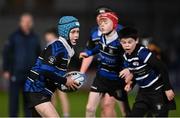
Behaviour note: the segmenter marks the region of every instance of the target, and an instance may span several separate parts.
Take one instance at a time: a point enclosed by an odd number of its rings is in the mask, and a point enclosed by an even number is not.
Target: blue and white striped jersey
[[[118,75],[120,70],[122,69],[123,60],[122,54],[123,56],[123,50],[121,46],[121,45],[118,40],[118,36],[117,32],[111,37],[108,38],[110,39],[106,39],[105,36],[101,36],[99,41],[97,45],[92,49],[91,50],[87,50],[86,52],[89,56],[94,55],[99,53],[99,55],[98,55],[100,60],[98,61],[100,62],[99,65],[98,69],[97,74],[108,79],[116,80],[119,79]]]
[[[123,55],[125,60],[124,65],[124,66],[129,68],[129,70],[133,72],[134,76],[135,79],[137,83],[140,87],[141,88],[145,88],[149,87],[159,79],[161,75],[159,71],[155,70],[152,66],[147,63],[151,56],[152,56],[152,52],[150,50],[145,47],[141,45],[137,44],[135,49],[132,53],[131,55],[125,54]]]
[[[70,61],[70,58],[66,49],[62,42],[61,42],[58,40],[57,40],[42,51],[41,55],[38,58],[35,65],[34,65],[30,71],[30,73],[27,80],[26,79],[24,91],[27,92],[41,92],[45,94],[51,95],[57,87],[56,84],[64,84],[66,83],[66,79],[64,78],[63,77],[67,71],[67,67]]]

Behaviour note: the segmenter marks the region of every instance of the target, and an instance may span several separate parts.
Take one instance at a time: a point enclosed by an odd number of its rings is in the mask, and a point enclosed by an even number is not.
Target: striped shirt
[[[125,54],[123,56],[125,60],[124,65],[129,68],[129,70],[133,72],[134,76],[135,79],[137,83],[140,87],[141,88],[146,88],[151,86],[152,85],[160,78],[161,74],[153,68],[147,63],[152,55],[152,52],[150,50],[143,46],[138,44],[135,49],[131,55]]]

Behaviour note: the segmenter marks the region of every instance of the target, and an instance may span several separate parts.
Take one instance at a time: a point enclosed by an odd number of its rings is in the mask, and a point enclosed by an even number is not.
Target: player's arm
[[[123,63],[121,68],[125,68],[123,70],[119,72],[119,76],[125,80],[126,84],[124,88],[124,90],[128,92],[133,89],[136,84],[136,81],[133,74],[133,71],[129,69],[128,65],[129,65],[127,61],[123,58],[122,59]],[[122,52],[122,56],[124,53],[125,52]],[[122,48],[121,50],[123,50]]]
[[[66,78],[61,76],[57,73],[56,73],[53,71],[53,67],[55,71],[56,67],[56,62],[54,62],[58,60],[55,60],[59,58],[58,57],[53,55],[52,56],[52,47],[50,46],[48,46],[47,49],[46,49],[42,52],[40,56],[43,60],[43,65],[47,65],[47,67],[51,67],[52,69],[44,68],[42,69],[40,74],[46,77],[44,78],[47,78],[47,81],[52,81],[54,83],[58,83],[59,85],[62,84],[67,85],[67,86],[72,88],[73,89],[77,88],[78,83],[77,83],[73,80],[69,78]],[[59,50],[58,55],[59,56],[61,57],[64,54],[62,50]],[[53,63],[51,59],[52,57],[54,56],[55,59]]]
[[[123,67],[119,67],[123,69],[119,72],[119,77],[123,78],[125,81],[127,83],[131,81],[132,81],[133,77],[133,71],[130,70],[128,66],[128,62],[124,59],[122,57],[122,63],[123,61],[122,66]]]
[[[94,55],[100,52],[99,49],[100,49],[100,45],[98,44],[99,45],[95,45],[97,46],[92,49],[88,50],[87,50],[83,52],[80,53],[79,58],[86,58]]]
[[[93,56],[91,56],[87,58],[83,58],[80,70],[80,72],[85,73],[86,73],[86,72],[88,69],[93,59]]]
[[[46,70],[42,71],[41,75],[42,73],[45,77],[46,78],[50,79],[46,81],[52,81],[54,83],[58,83],[58,85],[64,84],[65,85],[68,87],[73,89],[74,91],[77,87],[78,89],[78,83],[71,79],[71,77],[67,77],[67,78],[60,76],[59,75],[54,73],[54,72]]]
[[[87,58],[83,58],[80,70],[81,71],[79,72],[86,73],[89,67],[93,60],[94,56],[90,56]],[[92,35],[90,40],[88,40],[86,47],[87,50],[93,49],[96,45],[96,41],[93,41],[92,39]]]
[[[168,70],[166,66],[161,60],[157,59],[158,58],[154,55],[156,54],[152,54],[148,61],[147,62],[151,67],[155,68],[156,71],[160,72],[161,76],[163,80],[164,88],[166,90],[172,89],[172,87],[170,83],[169,78]]]
[[[169,78],[168,70],[166,66],[161,60],[157,59],[158,58],[154,55],[156,54],[152,54],[147,62],[149,64],[158,71],[159,71],[162,77],[165,91],[166,97],[167,95],[168,100],[172,100],[173,99],[175,95],[172,89],[172,87],[170,83]]]

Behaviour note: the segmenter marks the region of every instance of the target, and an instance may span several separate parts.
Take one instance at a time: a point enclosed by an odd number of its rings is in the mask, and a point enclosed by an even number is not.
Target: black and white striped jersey
[[[139,88],[145,88],[149,87],[155,83],[162,75],[162,71],[157,69],[156,66],[157,64],[159,67],[158,63],[154,62],[155,64],[150,63],[150,59],[155,58],[152,55],[153,55],[151,51],[145,47],[139,44],[137,44],[135,49],[131,54],[131,55],[126,54],[126,53],[123,55],[125,60],[124,65],[124,66],[129,68],[130,71],[132,71],[137,84],[141,87]],[[153,60],[157,61],[155,59]],[[167,79],[166,77],[165,79]]]

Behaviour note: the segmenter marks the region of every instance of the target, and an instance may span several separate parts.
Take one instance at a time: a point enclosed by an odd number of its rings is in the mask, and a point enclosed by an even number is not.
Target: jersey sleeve
[[[87,41],[86,48],[88,50],[93,49],[95,47],[97,47],[95,46],[99,43],[98,42],[97,40],[93,41],[94,40],[90,39]]]
[[[147,63],[147,62],[151,56],[152,54],[152,53],[149,49],[145,48],[144,48],[140,50],[138,54],[140,59],[143,63]]]
[[[91,29],[89,40],[87,41],[86,48],[87,49],[89,50],[94,48],[98,43],[98,42],[100,39],[100,37],[98,33],[98,27],[95,27]]]
[[[160,72],[164,86],[164,89],[167,90],[172,89],[172,87],[170,83],[169,78],[168,70],[165,64],[159,59],[158,60],[155,54],[151,54],[153,55],[148,59],[147,63],[157,71]]]
[[[52,45],[49,46],[45,49],[44,49],[40,55],[40,57],[43,61],[43,65],[47,66],[47,68],[43,68],[42,72],[41,70],[41,75],[42,73],[45,77],[50,79],[51,81],[56,82],[60,84],[60,83],[65,84],[67,80],[65,80],[67,79],[63,77],[53,71],[54,70],[57,68],[55,67],[57,64],[58,58],[61,58],[62,57],[64,53],[63,54],[63,49],[58,49],[57,51],[53,50]],[[53,69],[48,69],[48,67],[52,68]]]
[[[101,48],[100,44],[98,44],[92,49],[84,51],[89,55],[87,56],[91,56],[96,54],[100,52],[100,46]]]

